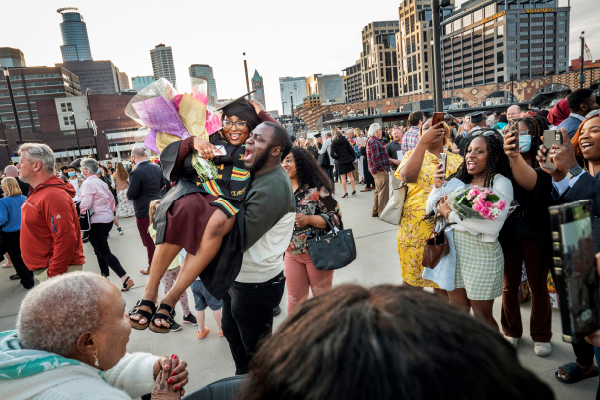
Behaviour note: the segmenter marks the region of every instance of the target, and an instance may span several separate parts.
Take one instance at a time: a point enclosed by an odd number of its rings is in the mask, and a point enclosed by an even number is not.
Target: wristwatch
[[[571,179],[572,179],[580,174],[583,170],[579,165],[576,165],[576,166],[570,169],[567,174],[570,180]]]

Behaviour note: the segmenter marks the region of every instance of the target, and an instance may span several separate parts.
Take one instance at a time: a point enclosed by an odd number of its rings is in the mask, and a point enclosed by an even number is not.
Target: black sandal
[[[150,322],[150,330],[156,333],[170,333],[171,328],[174,324],[174,316],[176,315],[175,311],[172,307],[167,304],[161,303],[158,309],[154,314]],[[166,321],[169,325],[169,327],[157,326],[153,321],[160,319]],[[168,312],[168,315],[157,312],[161,310],[164,310]]]
[[[130,320],[129,320],[131,327],[137,330],[143,330],[147,329],[150,324],[150,321],[156,311],[156,306],[154,302],[147,300],[140,299],[135,303],[135,307],[130,310],[128,314],[129,314]],[[134,320],[130,317],[134,315],[137,314],[146,319],[147,322],[144,324],[139,323],[139,320]],[[149,307],[151,311],[149,313],[148,311],[139,309],[140,306],[144,306]]]
[[[17,274],[14,274],[10,276],[10,280],[19,280],[20,278],[21,277]]]
[[[120,291],[125,292],[129,290],[134,284],[133,280],[128,276],[124,282],[123,283],[123,287]]]

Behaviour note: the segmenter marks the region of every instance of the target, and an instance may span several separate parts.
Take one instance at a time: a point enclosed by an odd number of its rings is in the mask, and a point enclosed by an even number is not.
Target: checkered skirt
[[[457,254],[455,280],[455,288],[466,288],[467,296],[470,300],[492,300],[501,296],[502,292],[503,280],[504,258],[501,246],[497,240],[493,242],[482,242],[481,235],[475,235],[462,231],[454,230],[454,238]]]

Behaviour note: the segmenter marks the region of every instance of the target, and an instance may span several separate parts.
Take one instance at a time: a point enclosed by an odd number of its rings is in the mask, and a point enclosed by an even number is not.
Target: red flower
[[[314,201],[318,201],[320,197],[320,194],[316,191],[312,193],[310,197],[310,200]]]

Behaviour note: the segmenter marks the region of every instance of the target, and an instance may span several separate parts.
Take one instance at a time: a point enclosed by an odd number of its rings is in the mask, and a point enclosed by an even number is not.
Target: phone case
[[[512,143],[516,145],[515,149],[519,150],[520,146],[519,140],[518,129],[518,119],[510,119],[507,125],[508,132],[512,133],[513,137],[515,137],[515,141]]]
[[[444,121],[444,113],[434,113],[432,119],[432,126]]]
[[[443,171],[444,175],[446,175],[447,169],[447,155],[446,153],[442,153],[441,155],[440,153],[440,162],[443,166]]]
[[[600,309],[600,300],[598,296],[599,284],[594,261],[593,272],[593,282],[586,281],[590,285],[582,284],[572,277],[575,275],[571,267],[576,263],[573,255],[570,262],[567,258],[568,251],[588,251],[594,254],[593,241],[593,228],[591,232],[592,242],[592,249],[582,248],[578,235],[568,236],[579,241],[571,249],[565,249],[563,243],[562,225],[569,222],[568,216],[573,214],[574,207],[581,206],[591,208],[593,202],[589,200],[583,200],[557,206],[549,207],[549,212],[551,221],[552,251],[557,291],[559,299],[563,334],[563,341],[573,343],[581,340],[590,333],[600,328],[599,317]],[[597,298],[591,302],[590,318],[596,319],[591,321],[595,326],[589,327],[590,332],[578,332],[577,310],[573,307],[575,303],[580,304],[582,298],[589,293],[588,299]],[[591,228],[591,218],[583,218],[582,220],[588,219]],[[592,289],[591,294],[586,290]]]
[[[557,144],[562,144],[562,134],[560,130],[545,130],[543,134],[543,145],[550,151],[552,145]],[[546,160],[543,164],[543,168],[553,171],[555,171],[556,167],[554,163],[550,162],[549,155],[549,151],[546,156]]]

